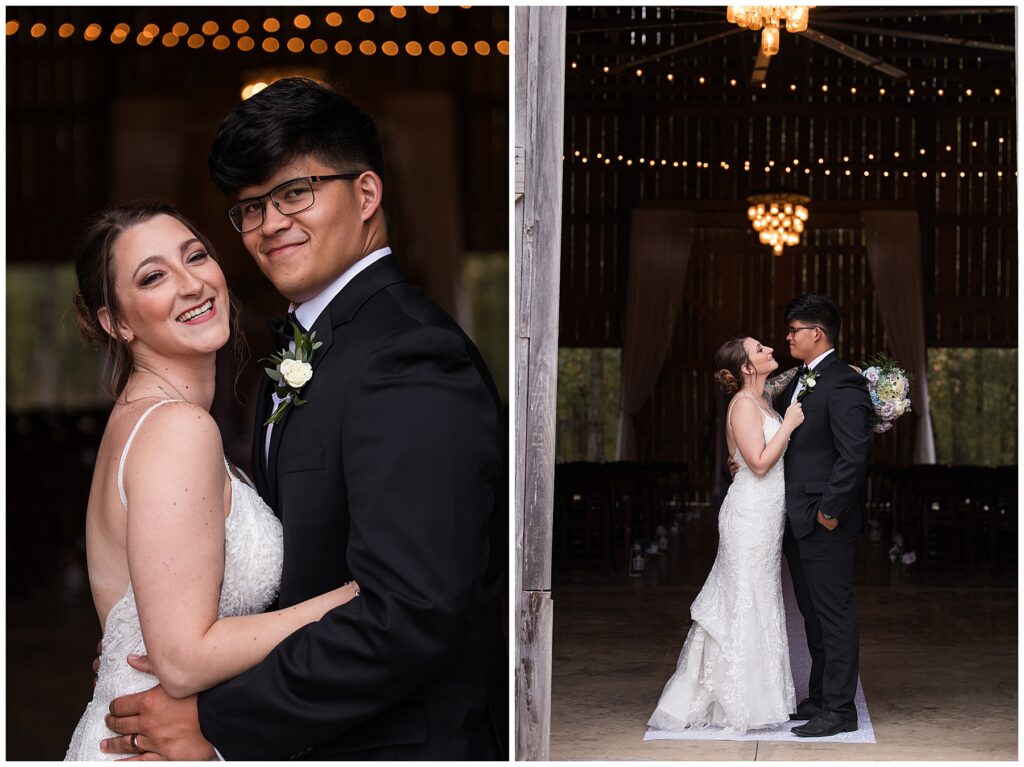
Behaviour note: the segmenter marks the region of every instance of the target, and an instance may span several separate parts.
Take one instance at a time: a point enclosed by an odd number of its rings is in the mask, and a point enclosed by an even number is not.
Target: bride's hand
[[[795,402],[787,409],[785,415],[782,426],[791,437],[793,431],[803,423],[805,417],[802,408],[801,402]]]

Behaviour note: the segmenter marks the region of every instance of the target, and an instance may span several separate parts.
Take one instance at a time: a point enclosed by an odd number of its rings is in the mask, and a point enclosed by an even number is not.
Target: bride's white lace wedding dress
[[[283,556],[283,537],[280,523],[244,476],[239,476],[225,460],[231,479],[231,507],[225,522],[225,562],[218,612],[219,617],[261,613],[274,599],[279,589]],[[104,628],[99,672],[92,699],[75,730],[64,760],[112,760],[126,758],[120,755],[105,755],[99,749],[100,740],[116,735],[103,723],[110,702],[116,697],[146,690],[159,683],[155,676],[134,670],[125,662],[129,653],[146,654],[133,589],[129,583],[126,594],[109,612]],[[152,410],[170,400],[164,400],[148,409],[135,425],[122,453],[118,474],[118,487],[123,505],[128,509],[121,483],[124,461],[138,428]]]
[[[781,581],[781,553],[785,519],[785,489],[782,456],[762,479],[753,474],[737,449],[734,456],[740,468],[722,504],[719,516],[719,546],[712,570],[690,609],[692,624],[678,660],[676,672],[669,680],[648,723],[652,729],[666,731],[714,726],[736,734],[786,721],[796,705],[790,662]],[[776,414],[758,406],[762,414],[765,444],[775,435],[781,424]]]

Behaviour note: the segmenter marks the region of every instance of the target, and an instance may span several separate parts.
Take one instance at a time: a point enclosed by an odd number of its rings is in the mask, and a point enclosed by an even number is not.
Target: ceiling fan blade
[[[815,18],[826,18],[831,21],[844,19],[861,20],[868,18],[874,19],[891,18],[906,18],[912,16],[928,16],[926,17],[992,15],[1014,14],[1015,7],[967,7],[951,8],[921,7],[917,6],[900,8],[870,8],[864,7],[855,11],[849,11],[845,8],[832,10],[825,6],[819,6],[820,10],[815,10]]]
[[[724,28],[728,25],[724,20],[709,20],[707,21],[688,21],[654,22],[648,24],[634,25],[629,24],[612,26],[600,26],[569,28],[566,34],[583,34],[633,32],[653,32],[681,28],[691,29],[697,27],[703,27],[716,26]]]
[[[946,35],[935,35],[898,30],[823,21],[815,21],[816,27],[828,28],[846,31],[880,35],[890,37],[908,39],[1003,52],[1014,53],[1016,48],[1012,45],[957,38]]]
[[[883,62],[879,59],[823,33],[815,29],[808,28],[800,34],[837,52],[871,67],[884,74],[898,80],[909,77],[906,72]]]
[[[620,72],[643,63],[660,59],[666,56],[694,48],[716,40],[723,39],[747,31],[741,28],[736,28],[681,45],[666,49],[653,54],[611,67],[611,72]]]
[[[750,79],[750,85],[757,85],[765,81],[772,57],[765,54],[759,48]]]

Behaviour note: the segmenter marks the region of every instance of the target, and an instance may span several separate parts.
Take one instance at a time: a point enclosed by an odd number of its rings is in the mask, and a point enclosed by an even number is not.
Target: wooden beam
[[[561,232],[566,18],[565,7],[516,6],[515,10],[516,38],[516,101],[515,142],[522,156],[522,195],[515,195],[516,264],[520,267],[516,281],[516,528],[516,754],[517,761],[549,759],[552,607],[550,585],[554,474]]]

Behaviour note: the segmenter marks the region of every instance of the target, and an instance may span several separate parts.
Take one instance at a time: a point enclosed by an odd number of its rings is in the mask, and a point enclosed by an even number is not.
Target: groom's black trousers
[[[797,542],[787,519],[783,544],[799,608],[803,617],[812,664],[809,686],[809,697],[845,720],[857,721],[855,698],[859,672],[858,659],[859,635],[856,608],[852,590],[854,536],[839,528],[831,532],[818,523],[810,534]]]

